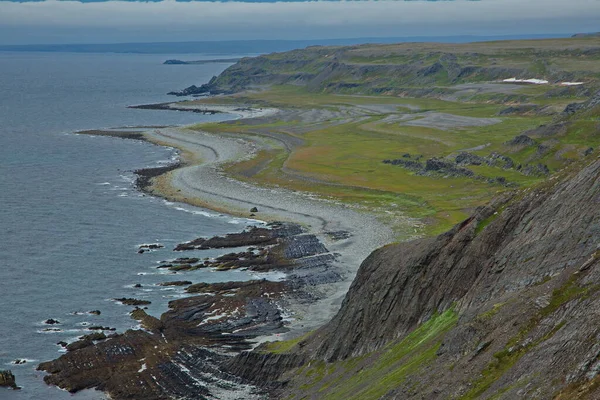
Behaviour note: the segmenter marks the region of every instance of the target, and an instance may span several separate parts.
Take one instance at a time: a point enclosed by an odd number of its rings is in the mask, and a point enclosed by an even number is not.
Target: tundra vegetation
[[[208,93],[220,93],[224,95],[186,102],[193,105],[233,104],[243,107],[274,107],[282,111],[271,117],[199,125],[194,128],[215,133],[260,137],[269,142],[253,158],[229,165],[226,172],[239,179],[315,193],[323,197],[364,208],[392,221],[395,213],[421,218],[423,222],[420,233],[426,235],[443,232],[500,192],[531,186],[593,151],[599,143],[597,115],[593,112],[574,121],[568,117],[574,109],[570,104],[585,101],[600,85],[600,39],[592,38],[457,44],[419,44],[365,45],[346,47],[317,47],[244,59],[201,88]],[[515,77],[519,79],[544,79],[548,84],[516,84],[502,81]]]

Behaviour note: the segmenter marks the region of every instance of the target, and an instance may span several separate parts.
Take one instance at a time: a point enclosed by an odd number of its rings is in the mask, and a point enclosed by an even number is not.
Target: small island
[[[162,64],[167,65],[195,65],[215,63],[234,63],[238,62],[241,58],[228,58],[224,59],[217,59],[201,60],[187,61],[176,59],[169,59]]]

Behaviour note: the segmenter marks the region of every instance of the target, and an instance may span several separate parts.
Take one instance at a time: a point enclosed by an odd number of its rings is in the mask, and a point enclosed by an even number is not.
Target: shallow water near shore
[[[172,274],[155,269],[159,262],[181,256],[212,257],[220,252],[172,253],[175,244],[198,237],[239,231],[252,222],[146,196],[134,189],[134,169],[163,165],[177,156],[174,151],[138,141],[71,134],[77,130],[128,126],[177,125],[232,118],[223,114],[205,116],[192,113],[126,109],[126,105],[170,101],[176,98],[164,95],[168,91],[206,82],[230,64],[178,65],[161,65],[163,60],[174,56],[149,55],[0,53],[0,255],[3,269],[0,285],[0,369],[11,369],[23,390],[15,391],[0,388],[0,399],[66,399],[74,395],[43,384],[42,373],[34,371],[39,362],[57,357],[61,348],[55,343],[93,332],[86,329],[94,325],[113,327],[121,331],[137,325],[127,314],[132,308],[115,303],[111,298],[130,297],[150,300],[149,312],[157,316],[166,309],[167,301],[184,295],[179,288],[155,286],[161,281],[184,280],[210,282],[248,279],[252,276],[243,271],[225,272],[200,271]],[[142,254],[136,254],[141,243],[162,243],[166,248]],[[84,399],[103,399],[101,392],[89,391],[73,396]],[[61,321],[56,326],[42,323],[49,317]],[[15,359],[27,360],[26,364],[12,365]],[[88,314],[92,310],[101,310],[101,315]],[[211,58],[194,55],[194,59]]]

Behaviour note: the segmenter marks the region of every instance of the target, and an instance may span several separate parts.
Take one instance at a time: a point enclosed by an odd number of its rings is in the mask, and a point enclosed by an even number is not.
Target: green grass
[[[443,335],[455,325],[458,318],[457,314],[453,309],[433,315],[430,319],[404,338],[373,354],[331,364],[320,362],[314,363],[295,374],[303,382],[300,387],[302,391],[302,397],[312,393],[320,399],[343,400],[356,399],[367,400],[380,398],[390,391],[397,387],[411,375],[417,373],[436,359],[436,353],[440,345]]]
[[[308,337],[313,332],[309,332],[305,334],[293,339],[282,341],[267,342],[263,344],[260,348],[260,352],[266,352],[278,354],[286,353],[293,349],[297,344]]]
[[[519,361],[529,351],[543,342],[551,338],[564,324],[564,322],[559,323],[539,339],[533,341],[526,339],[529,335],[540,323],[544,318],[550,315],[566,303],[580,299],[588,295],[592,291],[598,290],[598,288],[592,287],[583,287],[578,284],[577,279],[577,275],[572,275],[562,286],[553,291],[549,304],[543,308],[520,330],[518,334],[509,340],[504,349],[494,354],[494,359],[482,372],[481,377],[473,382],[472,387],[467,393],[460,397],[461,400],[470,400],[478,398],[488,391],[488,389]]]
[[[266,90],[230,96],[197,100],[193,103],[222,103],[298,109],[336,109],[351,106],[380,104],[395,105],[403,112],[416,115],[428,111],[478,118],[499,118],[500,123],[477,127],[451,128],[446,130],[381,122],[383,116],[374,116],[362,121],[352,121],[339,125],[314,125],[309,132],[299,135],[307,144],[289,154],[282,147],[261,152],[255,160],[247,160],[227,166],[226,170],[237,178],[267,185],[283,186],[295,190],[315,192],[322,197],[360,206],[383,215],[391,211],[399,220],[402,214],[425,221],[420,234],[434,234],[442,232],[467,217],[475,207],[482,205],[498,193],[508,189],[500,185],[467,178],[447,178],[440,176],[419,176],[401,167],[381,163],[385,159],[400,158],[402,154],[421,155],[425,158],[452,156],[465,149],[486,145],[484,149],[473,152],[481,156],[496,152],[510,156],[518,165],[545,163],[553,170],[558,170],[584,152],[583,146],[600,146],[600,136],[595,133],[593,116],[585,121],[578,121],[550,152],[541,156],[537,154],[537,145],[517,150],[503,144],[525,131],[550,122],[552,117],[540,116],[529,117],[519,116],[497,117],[498,112],[506,105],[488,103],[481,99],[475,103],[446,101],[432,98],[400,98],[392,96],[358,96],[311,91],[305,87],[289,85],[275,85]],[[300,121],[272,121],[258,125],[247,125],[239,121],[200,125],[195,128],[217,133],[224,132],[247,135],[258,129],[284,134],[303,125]],[[544,178],[526,176],[517,171],[483,165],[469,167],[479,176],[493,179],[503,176],[509,183],[524,187],[534,185]],[[522,89],[522,96],[538,99],[564,107],[565,100],[546,99],[544,95],[548,88],[528,86]],[[300,180],[281,171],[286,168],[304,177]],[[249,176],[244,170],[260,171]],[[399,238],[405,236],[399,227]],[[419,108],[412,111],[408,106]]]

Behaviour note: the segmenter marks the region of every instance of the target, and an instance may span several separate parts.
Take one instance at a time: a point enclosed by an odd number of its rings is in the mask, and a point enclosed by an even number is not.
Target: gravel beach
[[[154,129],[144,132],[146,139],[157,144],[175,147],[181,151],[183,166],[159,177],[150,189],[153,193],[170,199],[189,203],[249,218],[252,207],[259,210],[253,218],[268,221],[282,220],[296,222],[307,228],[308,232],[316,235],[332,253],[338,253],[336,265],[343,274],[343,281],[334,284],[320,285],[316,289],[321,300],[309,305],[292,304],[293,318],[290,327],[292,334],[313,329],[328,321],[337,311],[361,262],[375,249],[393,241],[395,237],[392,229],[373,215],[347,205],[319,198],[309,193],[293,191],[276,187],[263,187],[236,180],[225,175],[221,168],[224,164],[250,157],[266,145],[260,137],[251,136],[217,135],[183,127]],[[278,111],[273,109],[243,109],[220,106],[218,111],[236,113],[243,118],[274,116]],[[347,232],[349,237],[341,239],[332,232]],[[406,217],[407,226],[416,222]]]

